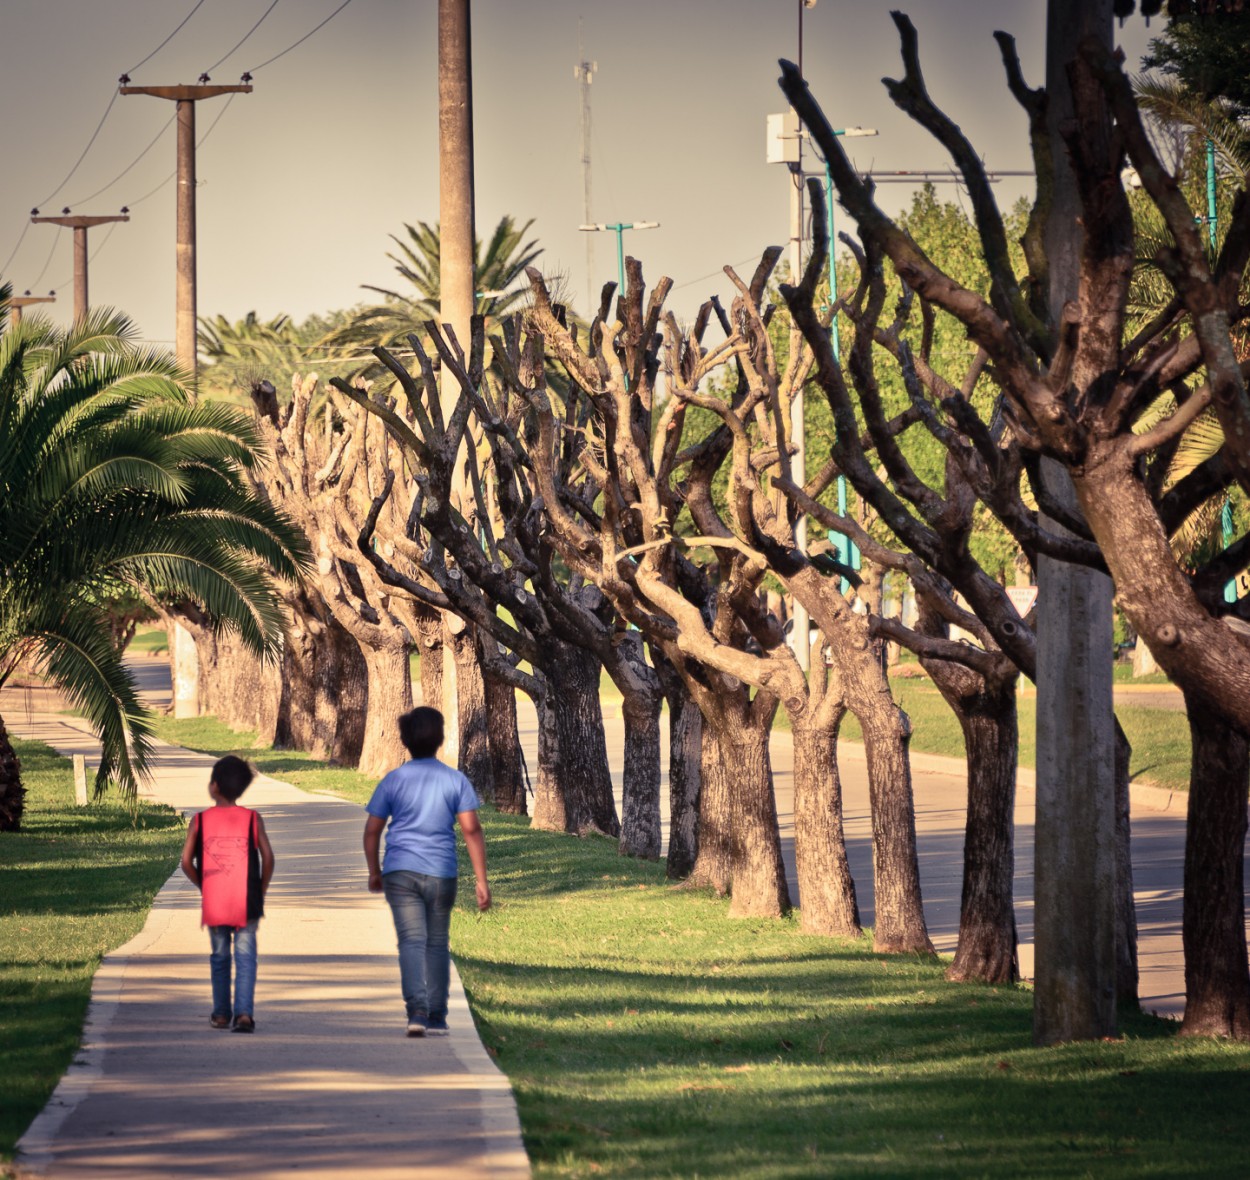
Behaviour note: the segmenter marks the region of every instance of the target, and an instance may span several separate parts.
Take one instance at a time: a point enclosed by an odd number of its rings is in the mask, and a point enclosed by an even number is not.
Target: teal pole
[[[618,223],[607,226],[616,233],[618,250],[618,294],[623,296],[625,284],[623,245],[623,234],[626,229],[632,227],[623,223]]]
[[[1206,142],[1207,203],[1207,221],[1209,242],[1213,250],[1216,244],[1217,228],[1217,217],[1215,171],[1215,146],[1213,140],[1208,138]]]

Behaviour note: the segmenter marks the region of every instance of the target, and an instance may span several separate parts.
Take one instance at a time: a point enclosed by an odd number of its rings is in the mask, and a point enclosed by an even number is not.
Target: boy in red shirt
[[[202,892],[202,924],[209,928],[211,949],[210,962],[213,997],[212,1027],[250,1034],[255,1030],[253,1007],[257,960],[256,931],[276,862],[260,814],[236,803],[253,779],[254,773],[244,760],[229,754],[213,766],[208,791],[216,806],[195,815],[191,822],[181,861],[182,871]],[[231,942],[235,969],[234,1004],[231,1008]]]

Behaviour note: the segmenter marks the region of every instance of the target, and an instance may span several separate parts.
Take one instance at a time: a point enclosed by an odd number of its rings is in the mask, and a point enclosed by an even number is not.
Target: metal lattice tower
[[[582,21],[579,16],[579,42],[578,51],[579,61],[574,70],[574,76],[580,86],[581,161],[584,195],[583,225],[591,222],[592,190],[591,155],[591,114],[590,89],[594,73],[598,70],[597,62],[586,60],[582,37]],[[595,308],[594,286],[594,235],[586,235],[586,269],[588,310]]]

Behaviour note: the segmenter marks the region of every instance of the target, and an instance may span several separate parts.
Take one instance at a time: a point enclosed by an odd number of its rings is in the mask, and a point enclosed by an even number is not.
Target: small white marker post
[[[85,757],[81,754],[74,754],[72,757],[75,792],[75,801],[77,806],[86,806],[88,802],[86,768]]]

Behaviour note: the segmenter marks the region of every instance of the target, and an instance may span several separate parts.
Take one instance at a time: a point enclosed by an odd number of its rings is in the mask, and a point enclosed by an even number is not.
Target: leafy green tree
[[[1235,116],[1250,117],[1250,75],[1245,67],[1250,50],[1250,11],[1239,6],[1234,12],[1218,9],[1208,12],[1193,12],[1172,17],[1162,35],[1151,41],[1142,65],[1177,80],[1188,92],[1201,99],[1221,97],[1229,103]]]
[[[102,308],[64,331],[35,316],[7,330],[10,288],[0,287],[0,554],[0,687],[23,661],[33,661],[91,722],[103,744],[95,791],[102,794],[111,780],[132,798],[148,764],[150,727],[110,630],[107,602],[121,584],[155,597],[172,596],[194,600],[220,625],[234,628],[255,652],[273,652],[280,639],[281,618],[271,576],[297,576],[307,545],[282,515],[252,490],[246,475],[264,449],[249,417],[222,403],[190,403],[182,374],[170,356],[137,346],[128,319]],[[0,830],[20,827],[23,793],[18,766],[0,720]]]

